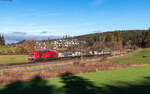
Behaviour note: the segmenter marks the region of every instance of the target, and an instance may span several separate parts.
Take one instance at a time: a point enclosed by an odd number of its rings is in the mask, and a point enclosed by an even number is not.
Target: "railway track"
[[[5,69],[15,67],[23,67],[30,66],[28,67],[32,66],[43,65],[52,64],[59,63],[61,61],[62,62],[68,60],[74,60],[82,58],[80,57],[82,56],[78,56],[74,57],[66,57],[58,58],[54,60],[50,60],[37,62],[25,62],[19,63],[5,64],[0,64],[0,70],[3,69]],[[109,54],[105,54],[103,55],[87,55],[82,57],[85,58],[89,58],[92,57],[90,58],[97,57],[102,57],[111,58],[116,57]],[[127,53],[129,54],[124,54],[127,55],[132,53]]]
[[[73,65],[75,61],[76,62],[79,62],[77,61],[81,58],[79,57],[69,57],[65,58],[57,58],[56,60],[52,60],[43,62],[33,62],[35,63],[31,62],[26,62],[18,64],[9,64],[0,66],[0,75],[2,75],[6,73],[14,72],[23,71],[37,71],[46,70],[53,69],[59,67],[67,66],[69,65]],[[99,56],[95,55],[97,56],[84,56],[85,60],[84,58],[85,62],[93,62],[93,59],[95,62],[95,60],[97,61],[102,60],[103,56],[107,58],[112,58],[114,57],[115,59],[115,56],[107,55],[97,55]],[[125,54],[123,55],[127,55],[129,54]],[[121,54],[120,56],[122,56]],[[86,57],[88,58],[85,58]]]
[[[30,66],[43,65],[44,63],[44,65],[52,63],[52,64],[59,61],[63,61],[68,60],[73,58],[59,58],[55,60],[42,61],[40,62],[24,62],[20,63],[6,64],[0,64],[0,69],[8,68],[15,67],[21,67]]]
[[[0,64],[0,69],[5,69],[15,67],[23,67],[30,66],[28,67],[32,66],[43,65],[52,64],[59,63],[61,61],[62,62],[68,60],[73,60],[80,59],[80,56],[76,56],[78,57],[68,57],[58,58],[54,60],[50,60],[38,62],[24,62],[20,63],[6,64]],[[93,56],[84,56],[84,58],[87,57],[97,57],[95,56],[99,57],[103,57],[99,55],[95,55]],[[108,56],[108,55],[107,54],[107,56]]]
[[[19,65],[15,65],[17,64],[14,65],[10,64],[12,65],[0,67],[0,75],[1,75],[12,72],[25,71],[37,71],[53,69],[59,67],[67,66],[69,65],[73,65],[76,60],[74,56],[74,58],[72,57],[68,58],[66,58],[54,60],[50,62],[44,62],[36,63],[32,63],[28,64],[30,63],[24,63],[26,64],[23,63]],[[91,62],[92,61],[93,57],[90,58],[92,59],[88,58],[88,63],[90,59]],[[93,58],[98,59],[97,58],[97,56]],[[79,59],[79,57],[75,57],[78,59]],[[102,57],[100,56],[98,56],[98,57]]]

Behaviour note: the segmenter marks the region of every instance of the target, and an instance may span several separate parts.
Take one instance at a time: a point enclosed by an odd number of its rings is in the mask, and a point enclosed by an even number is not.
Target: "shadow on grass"
[[[37,76],[33,81],[27,82],[26,83],[22,82],[18,82],[7,85],[6,88],[0,91],[0,94],[150,94],[150,77],[145,77],[143,81],[142,81],[137,84],[133,83],[121,82],[114,83],[114,85],[103,84],[102,86],[97,86],[92,82],[87,79],[78,76],[74,76],[74,75],[70,73],[66,73],[61,75],[61,81],[64,85],[60,88],[56,88],[56,86],[52,85],[47,85],[47,81],[45,80],[41,80],[41,78]]]
[[[100,89],[102,88],[96,86],[91,82],[86,79],[76,76],[75,76],[70,73],[66,73],[61,75],[62,83],[64,83],[64,87],[62,89],[64,90],[65,94],[98,94]]]
[[[36,76],[32,81],[28,82],[17,82],[10,84],[6,85],[6,88],[5,89],[0,91],[0,94],[57,94],[56,91],[58,91],[54,89],[56,89],[55,86],[51,85],[47,85],[47,81],[46,80],[42,80],[39,76]]]
[[[139,84],[137,84],[133,83],[133,84],[125,82],[120,82],[114,83],[114,85],[103,84],[102,86],[95,86],[94,83],[86,79],[76,76],[75,76],[70,73],[66,73],[61,76],[62,82],[65,84],[63,88],[65,93],[66,94],[150,94],[150,77],[145,77],[143,81],[139,82]]]

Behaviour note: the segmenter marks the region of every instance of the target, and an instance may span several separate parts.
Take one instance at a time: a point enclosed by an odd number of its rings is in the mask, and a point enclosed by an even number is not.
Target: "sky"
[[[4,33],[7,42],[15,42],[24,39],[37,39],[56,38],[66,35],[71,36],[75,36],[92,33],[98,32],[102,32],[118,30],[125,30],[144,29],[148,29],[150,26],[150,0],[0,0],[0,33]]]

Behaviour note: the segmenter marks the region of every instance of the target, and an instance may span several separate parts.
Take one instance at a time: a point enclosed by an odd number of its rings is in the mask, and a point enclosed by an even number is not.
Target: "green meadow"
[[[41,81],[40,77],[34,77],[36,78],[32,81],[26,82],[18,82],[10,84],[4,85],[0,85],[0,93],[3,94],[150,94],[150,90],[149,92],[150,86],[150,66],[148,65],[149,66],[144,66],[135,68],[131,68],[116,70],[97,72],[93,73],[89,73],[77,75],[72,75],[69,73],[64,74],[60,77],[58,78],[54,78],[42,80]]]
[[[0,55],[0,64],[6,64],[19,63],[27,62],[28,60],[28,55]]]

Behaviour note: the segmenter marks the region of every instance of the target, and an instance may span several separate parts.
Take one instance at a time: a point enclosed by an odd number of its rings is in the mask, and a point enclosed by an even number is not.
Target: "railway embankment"
[[[103,62],[107,60],[107,59],[114,58],[118,57],[125,56],[132,54],[133,53],[129,53],[127,54],[123,54],[114,56],[108,55],[95,56],[89,57],[83,57],[81,61],[81,58],[79,57],[72,58],[74,57],[66,58],[64,58],[55,60],[42,62],[22,63],[2,65],[0,67],[0,75],[6,74],[8,73],[17,72],[32,71],[41,71],[53,69],[60,67],[62,67],[72,65],[78,65],[87,63],[98,62]]]
[[[47,78],[59,77],[62,74],[68,72],[75,74],[85,73],[94,72],[102,71],[107,70],[112,70],[126,68],[132,67],[145,66],[145,64],[118,64],[109,62],[106,58],[104,59],[103,57],[98,56],[94,57],[83,58],[82,63],[81,60],[79,58],[73,59],[69,59],[60,61],[40,63],[29,65],[12,66],[8,68],[2,69],[1,68],[0,75],[0,82],[1,84],[10,83],[18,81],[28,81],[32,79],[33,78],[38,75],[39,76],[44,79]],[[115,57],[110,57],[113,58],[117,58]],[[121,55],[119,56],[123,56],[125,55]]]

